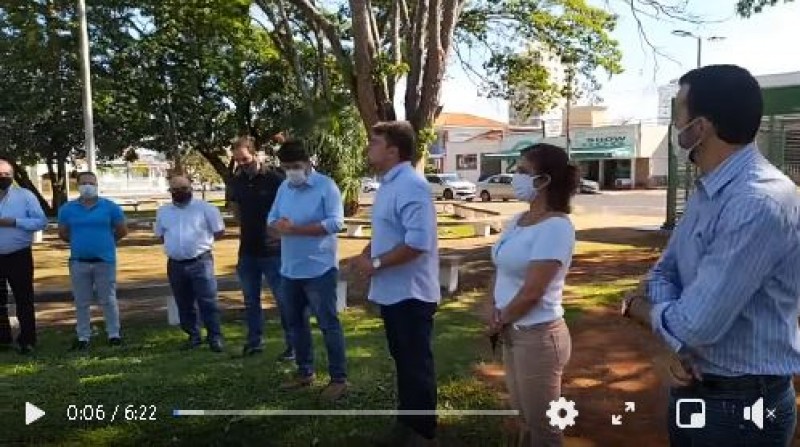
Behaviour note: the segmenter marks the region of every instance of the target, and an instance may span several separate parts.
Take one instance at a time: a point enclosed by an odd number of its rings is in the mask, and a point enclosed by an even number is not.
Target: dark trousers
[[[670,393],[669,416],[669,428],[670,446],[675,447],[787,447],[791,445],[795,429],[797,416],[795,391],[792,382],[792,377],[766,376],[744,376],[737,378],[720,378],[716,376],[704,376],[704,380],[683,388],[673,388]],[[705,405],[704,418],[705,425],[701,428],[678,427],[677,417],[681,424],[690,424],[690,415],[700,413],[699,403],[682,403],[678,414],[678,401],[684,399],[702,399]],[[744,420],[745,408],[753,406],[759,398],[763,398],[763,409],[762,413],[763,429],[758,428],[752,420],[756,413],[751,410],[751,420]]]
[[[397,382],[398,410],[435,410],[437,403],[437,387],[431,343],[433,326],[433,317],[438,305],[414,299],[407,299],[395,304],[381,307],[381,313],[384,323],[389,350],[395,362]],[[437,421],[435,416],[408,416],[400,415],[398,420],[425,438],[430,439],[435,438]]]
[[[198,344],[202,341],[195,306],[199,309],[200,316],[206,328],[209,342],[221,339],[220,314],[217,303],[217,282],[214,271],[213,256],[209,252],[191,261],[181,261],[169,260],[167,268],[169,281],[178,308],[181,327],[189,336],[191,342]]]
[[[29,247],[18,251],[0,256],[0,344],[8,344],[12,342],[10,322],[8,312],[8,294],[6,283],[10,286],[13,293],[16,305],[16,313],[20,327],[20,332],[16,342],[20,345],[35,345],[37,340],[34,304],[33,273],[33,260],[32,251]]]

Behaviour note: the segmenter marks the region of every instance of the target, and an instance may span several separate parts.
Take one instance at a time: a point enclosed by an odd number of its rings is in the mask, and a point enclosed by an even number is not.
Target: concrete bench
[[[440,255],[440,264],[439,279],[441,288],[448,294],[452,294],[456,292],[458,288],[461,263],[463,260],[463,255]]]
[[[437,223],[438,227],[459,226],[473,226],[476,237],[489,237],[493,229],[501,231],[498,224],[493,220],[488,220],[477,219],[475,220],[455,220],[441,221]],[[345,219],[346,233],[348,237],[363,237],[365,227],[371,227],[371,221],[367,219]]]
[[[139,210],[139,206],[143,203],[139,201],[127,199],[128,200],[121,200],[117,201],[117,203],[120,207],[125,208],[133,208],[134,212],[138,212]]]

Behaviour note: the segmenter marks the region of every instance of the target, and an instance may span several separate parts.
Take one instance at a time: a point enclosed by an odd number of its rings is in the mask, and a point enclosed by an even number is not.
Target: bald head
[[[13,166],[9,161],[4,159],[0,159],[0,177],[9,177],[13,178],[14,170]]]
[[[169,183],[171,189],[175,189],[188,188],[192,186],[187,176],[181,175],[175,175],[170,178]]]

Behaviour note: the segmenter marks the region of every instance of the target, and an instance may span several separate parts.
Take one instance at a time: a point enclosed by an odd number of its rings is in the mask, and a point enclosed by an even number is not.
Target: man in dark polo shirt
[[[253,355],[263,351],[263,330],[264,320],[261,303],[262,277],[266,279],[276,303],[284,333],[285,349],[279,360],[290,361],[294,360],[294,352],[287,328],[286,321],[281,311],[281,282],[280,269],[281,265],[280,238],[267,228],[267,216],[275,199],[278,188],[283,181],[283,177],[278,171],[267,166],[258,160],[254,140],[250,137],[242,137],[233,144],[232,156],[237,165],[230,187],[228,196],[230,207],[240,224],[240,241],[237,271],[240,281],[245,303],[248,330],[247,341],[242,352],[246,356]]]

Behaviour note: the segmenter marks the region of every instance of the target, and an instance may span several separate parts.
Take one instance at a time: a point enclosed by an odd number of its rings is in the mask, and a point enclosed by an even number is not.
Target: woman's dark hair
[[[580,184],[580,176],[578,168],[570,162],[567,152],[562,148],[554,145],[543,143],[538,143],[523,149],[520,154],[534,167],[535,174],[549,176],[550,182],[543,192],[545,195],[548,208],[552,211],[571,213],[571,199],[577,191]]]

